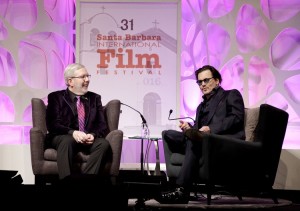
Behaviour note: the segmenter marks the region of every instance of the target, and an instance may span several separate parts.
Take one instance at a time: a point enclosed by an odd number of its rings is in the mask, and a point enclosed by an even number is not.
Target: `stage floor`
[[[300,210],[300,205],[294,205],[290,200],[278,199],[279,203],[275,204],[272,199],[249,197],[244,197],[242,201],[235,197],[224,196],[220,196],[220,198],[212,200],[211,206],[206,204],[206,199],[202,199],[195,201],[191,201],[187,204],[161,204],[154,199],[148,200],[144,202],[145,207],[139,209],[136,205],[137,199],[129,199],[128,206],[129,210],[188,210],[234,210],[232,209],[239,210],[259,210],[263,209],[268,210],[287,210],[285,211],[294,210]]]

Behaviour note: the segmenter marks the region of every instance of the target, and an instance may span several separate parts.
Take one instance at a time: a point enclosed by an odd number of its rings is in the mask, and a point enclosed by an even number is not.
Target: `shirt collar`
[[[68,94],[69,92],[70,98],[73,99],[71,100],[75,102],[75,98],[79,95],[77,95],[68,89]],[[76,98],[76,100],[77,100],[77,99]]]

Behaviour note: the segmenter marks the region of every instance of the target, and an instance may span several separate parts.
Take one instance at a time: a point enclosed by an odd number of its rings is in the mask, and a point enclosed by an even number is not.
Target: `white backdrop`
[[[90,90],[102,94],[103,104],[112,99],[119,99],[124,103],[132,107],[144,115],[150,130],[150,136],[160,136],[162,130],[168,128],[176,128],[175,123],[168,120],[169,109],[175,109],[178,104],[178,96],[177,92],[179,84],[179,56],[178,40],[180,40],[178,25],[180,26],[178,15],[179,7],[178,2],[174,1],[166,2],[125,2],[121,3],[96,1],[92,2],[78,1],[81,2],[77,6],[77,35],[76,39],[77,43],[77,61],[85,65],[92,76],[91,81]],[[139,113],[128,107],[123,105],[119,128],[124,131],[125,136],[133,136],[140,135],[142,120]]]

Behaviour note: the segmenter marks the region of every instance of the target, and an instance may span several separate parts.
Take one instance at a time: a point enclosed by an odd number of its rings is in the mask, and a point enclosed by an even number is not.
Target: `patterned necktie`
[[[79,96],[77,96],[77,103],[76,101],[78,116],[79,130],[81,131],[85,131],[84,128],[85,116],[85,112],[83,103],[81,101]]]

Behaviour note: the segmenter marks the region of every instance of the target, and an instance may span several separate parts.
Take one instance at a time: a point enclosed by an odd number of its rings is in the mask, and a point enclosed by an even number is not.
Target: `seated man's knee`
[[[64,136],[61,141],[60,145],[62,145],[66,147],[69,146],[75,145],[77,143],[73,137],[74,136],[68,135],[64,135]]]
[[[183,133],[181,131],[173,130],[165,130],[164,132],[163,130],[162,137],[162,138],[169,139],[176,139],[180,138],[179,139],[183,138]]]
[[[103,138],[97,138],[96,140],[95,138],[95,143],[96,141],[97,145],[102,147],[103,148],[108,150],[110,147],[110,143],[108,142],[109,141]]]

